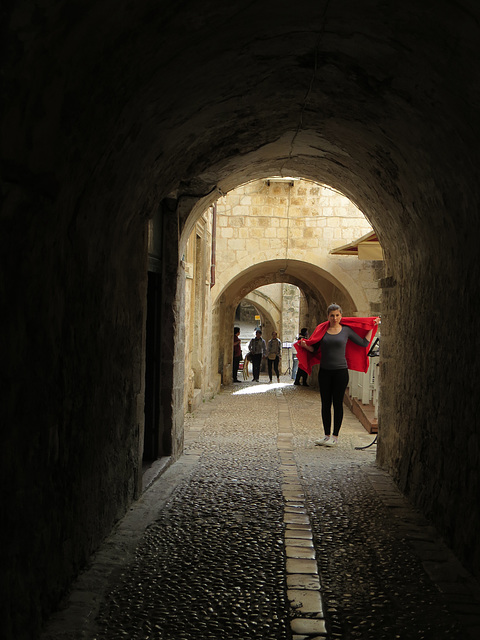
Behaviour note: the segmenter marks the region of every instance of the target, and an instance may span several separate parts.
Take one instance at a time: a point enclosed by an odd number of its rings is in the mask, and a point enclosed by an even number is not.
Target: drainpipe
[[[215,284],[216,248],[216,216],[217,210],[216,203],[213,204],[212,227],[212,234],[211,257],[211,265],[210,288],[212,288]]]

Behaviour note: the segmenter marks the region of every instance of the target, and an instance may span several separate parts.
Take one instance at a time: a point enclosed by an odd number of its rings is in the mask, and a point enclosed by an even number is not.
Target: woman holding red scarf
[[[377,330],[380,318],[343,318],[341,306],[332,303],[327,310],[327,321],[317,326],[309,339],[302,339],[295,343],[299,366],[310,374],[314,364],[320,363],[318,377],[322,407],[322,419],[325,436],[314,443],[321,446],[336,446],[343,418],[343,398],[349,380],[348,369],[367,372],[368,368],[368,349]],[[332,403],[334,412],[333,427],[333,435],[331,435],[331,413]]]

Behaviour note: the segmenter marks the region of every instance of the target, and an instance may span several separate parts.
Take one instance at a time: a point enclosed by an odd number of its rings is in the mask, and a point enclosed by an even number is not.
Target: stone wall
[[[11,254],[17,261],[15,282],[21,282],[20,297],[6,290],[14,311],[2,350],[4,363],[9,362],[8,379],[2,386],[8,419],[3,422],[1,467],[3,492],[1,592],[4,604],[12,603],[2,615],[0,636],[17,640],[37,637],[43,617],[55,607],[72,579],[141,490],[141,450],[144,403],[144,356],[146,292],[146,222],[140,218],[130,221],[130,234],[123,234],[123,225],[99,225],[97,207],[91,201],[80,216],[67,219],[73,239],[59,236],[59,214],[51,203],[40,206],[36,196],[29,206],[24,198],[9,202],[11,220],[22,221],[21,243],[27,251]]]
[[[46,0],[40,4],[7,2],[2,11],[2,114],[0,280],[4,310],[0,317],[2,342],[2,474],[3,514],[1,635],[9,640],[37,638],[42,623],[90,555],[139,492],[142,429],[147,261],[145,224],[169,201],[181,204],[166,208],[162,281],[162,419],[171,437],[172,456],[182,451],[185,279],[178,250],[180,235],[190,233],[204,210],[242,184],[238,197],[249,198],[248,182],[281,173],[333,185],[358,205],[378,231],[396,287],[385,288],[388,311],[382,330],[382,409],[378,456],[408,494],[428,514],[465,563],[480,576],[478,486],[479,285],[478,235],[480,224],[478,81],[471,65],[480,55],[480,6],[439,0],[434,7],[412,0],[392,4],[373,0],[305,4],[304,11],[280,12],[276,3],[214,2],[169,4],[146,1],[79,3]],[[303,287],[311,327],[323,317],[325,306],[341,292],[350,311],[371,312],[367,283],[358,283],[359,262],[318,252],[317,235],[338,245],[347,241],[331,216],[308,215],[304,225],[295,216],[306,196],[296,181],[270,226],[262,210],[229,226],[239,262],[227,269],[211,310],[212,332],[218,339],[212,362],[211,385],[225,372],[237,299],[260,285],[282,282]],[[274,243],[273,253],[266,257],[259,244],[268,235]]]
[[[247,302],[243,302],[239,304],[240,308],[238,316],[239,314],[239,320],[243,322],[247,322],[255,324],[255,317],[258,313],[257,309],[255,308],[253,304]]]
[[[450,292],[448,279],[456,277],[454,266],[443,281],[434,282],[431,276],[440,268],[443,258],[440,251],[436,259],[431,257],[420,272],[414,264],[411,271],[405,270],[402,279],[386,278],[383,282],[383,319],[389,331],[382,335],[380,368],[380,380],[388,380],[388,384],[381,384],[378,461],[396,480],[400,488],[436,525],[449,544],[463,551],[463,560],[473,569],[480,566],[480,548],[472,542],[477,534],[478,498],[480,494],[479,466],[480,462],[480,437],[478,431],[478,411],[476,382],[479,378],[478,337],[469,331],[455,331],[455,316],[458,311],[462,318],[473,318],[478,304],[466,295],[466,286],[459,285],[453,297]],[[420,308],[426,322],[415,320],[415,310]],[[410,308],[411,314],[401,314],[401,308]],[[418,304],[411,306],[412,299],[418,300]],[[447,351],[442,345],[450,345]]]
[[[211,271],[212,233],[212,213],[209,209],[197,222],[193,231],[187,242],[183,264],[185,280],[185,315],[183,319],[185,330],[185,348],[184,352],[185,370],[185,377],[183,402],[184,412],[192,411],[206,398],[212,395],[216,389],[217,369],[212,359],[212,320],[212,314],[210,290],[212,275]]]
[[[354,282],[362,294],[356,296],[356,311],[361,314],[370,314],[370,305],[379,303],[378,275],[374,264],[349,257],[330,255],[330,250],[348,243],[371,231],[371,226],[362,213],[348,198],[320,184],[304,180],[289,182],[272,182],[262,180],[249,183],[235,189],[217,201],[217,254],[218,276],[213,292],[215,299],[241,269],[247,269],[252,263],[273,260],[296,260],[320,266],[341,281],[344,286],[353,290]]]
[[[300,292],[299,288],[293,285],[283,284],[282,287],[283,301],[282,326],[280,334],[282,342],[293,342],[298,334],[299,329],[298,325],[299,321],[299,304]]]

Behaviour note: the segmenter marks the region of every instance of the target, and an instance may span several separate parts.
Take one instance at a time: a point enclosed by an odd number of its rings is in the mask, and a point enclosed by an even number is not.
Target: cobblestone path
[[[98,553],[90,569],[81,576],[65,609],[54,616],[41,640],[120,640],[167,640],[214,639],[311,640],[316,639],[415,640],[480,638],[480,602],[478,585],[444,547],[432,527],[407,504],[388,477],[375,465],[375,446],[357,451],[373,439],[347,410],[338,448],[327,448],[313,445],[320,434],[319,397],[313,390],[288,384],[278,385],[235,384],[186,419],[185,455],[164,473],[133,508]]]

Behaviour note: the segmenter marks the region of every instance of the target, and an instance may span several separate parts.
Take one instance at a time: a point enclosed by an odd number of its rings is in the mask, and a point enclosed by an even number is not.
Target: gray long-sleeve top
[[[315,351],[321,348],[321,368],[330,370],[347,369],[348,367],[345,355],[346,344],[349,339],[359,346],[368,347],[369,342],[366,338],[361,338],[354,330],[346,326],[342,326],[342,330],[337,334],[332,334],[326,333],[318,343],[312,345]]]

